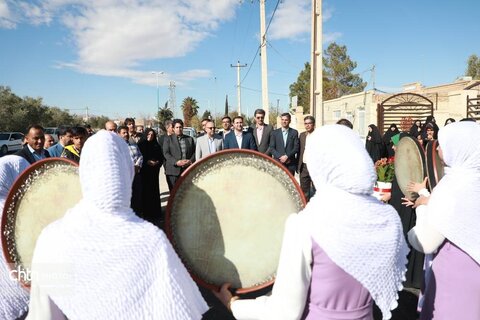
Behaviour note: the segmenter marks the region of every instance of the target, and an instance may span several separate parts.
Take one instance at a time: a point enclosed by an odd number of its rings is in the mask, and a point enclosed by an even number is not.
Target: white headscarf
[[[6,264],[5,258],[3,254],[2,242],[0,240],[0,319],[11,320],[16,319],[26,312],[28,304],[29,294],[18,282],[11,279],[9,273],[10,270]],[[30,165],[24,158],[13,155],[8,155],[0,158],[0,221],[2,220],[3,214],[3,210],[7,195],[16,178]]]
[[[398,291],[403,288],[402,283],[405,278],[408,248],[404,238],[400,220],[394,208],[380,202],[371,196],[376,176],[373,163],[358,136],[350,129],[341,125],[331,125],[318,128],[313,132],[306,147],[309,155],[309,171],[317,191],[301,214],[307,217],[307,225],[313,238],[337,265],[361,283],[370,293],[382,312],[384,319],[390,319],[392,310],[397,307]]]
[[[134,173],[134,168],[127,145],[124,140],[112,133],[102,130],[88,139],[82,151],[79,170],[83,199],[62,218],[44,229],[38,240],[34,254],[32,272],[43,263],[62,263],[66,269],[70,269],[69,275],[71,283],[67,281],[61,284],[68,286],[72,284],[73,290],[67,291],[49,287],[47,282],[42,288],[69,319],[199,319],[208,308],[198,289],[173,249],[163,232],[151,224],[137,217],[130,208],[131,189]]]
[[[438,135],[440,146],[446,166],[445,175],[436,186],[431,195],[428,205],[428,222],[446,238],[462,249],[478,263],[480,263],[480,234],[478,230],[480,225],[480,126],[475,122],[455,122],[441,129]]]

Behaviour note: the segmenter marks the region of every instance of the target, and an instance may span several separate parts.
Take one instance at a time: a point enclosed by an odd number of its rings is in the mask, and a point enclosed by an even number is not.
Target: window
[[[341,117],[341,112],[340,110],[337,110],[333,111],[333,114],[334,120],[339,120]]]
[[[19,133],[16,133],[12,135],[15,140],[23,140],[23,135]]]
[[[360,136],[365,137],[366,124],[365,123],[365,111],[363,107],[359,107],[357,108],[358,116],[358,131]]]

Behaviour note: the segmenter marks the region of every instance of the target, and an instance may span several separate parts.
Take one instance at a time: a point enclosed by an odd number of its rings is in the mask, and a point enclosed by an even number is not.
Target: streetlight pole
[[[156,75],[157,94],[157,119],[159,123],[158,113],[160,112],[159,97],[159,75],[164,74],[164,72],[162,71],[152,71],[151,73]]]

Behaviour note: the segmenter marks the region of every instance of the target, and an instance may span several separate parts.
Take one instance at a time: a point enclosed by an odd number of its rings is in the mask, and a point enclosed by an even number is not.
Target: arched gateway
[[[427,116],[432,115],[433,117],[433,102],[424,96],[413,93],[399,93],[388,98],[381,103],[377,105],[377,120],[378,128],[384,132],[388,129],[391,124],[395,123],[401,131],[408,131],[415,120],[421,119],[423,123]]]

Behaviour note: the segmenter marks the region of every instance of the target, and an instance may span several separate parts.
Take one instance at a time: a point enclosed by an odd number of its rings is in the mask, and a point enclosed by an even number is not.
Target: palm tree
[[[173,119],[174,115],[171,109],[165,103],[165,106],[159,110],[157,117],[160,125],[162,128],[166,120],[170,120]]]
[[[191,121],[192,117],[198,114],[198,111],[199,107],[197,102],[194,98],[190,97],[186,97],[182,102],[181,106],[183,113],[184,119],[184,123],[185,127],[190,127],[191,125]]]

